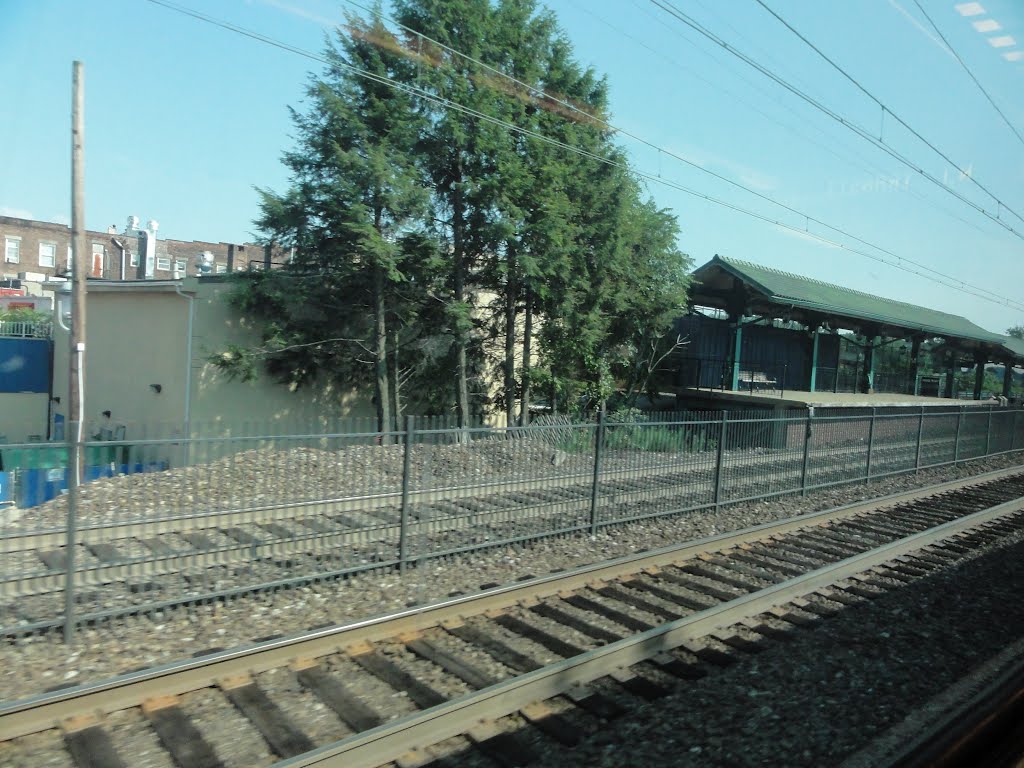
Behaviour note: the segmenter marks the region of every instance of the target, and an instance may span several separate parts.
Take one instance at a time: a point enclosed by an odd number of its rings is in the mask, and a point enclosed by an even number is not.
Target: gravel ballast
[[[847,609],[809,629],[796,630],[789,641],[775,641],[762,653],[743,657],[735,666],[715,671],[700,680],[678,686],[672,695],[652,703],[637,704],[628,715],[607,725],[570,754],[553,755],[538,764],[544,768],[561,768],[566,765],[611,766],[730,766],[837,766],[856,755],[850,767],[877,764],[865,746],[877,738],[888,745],[887,733],[956,682],[976,672],[1008,646],[1024,639],[1024,603],[1018,598],[1024,582],[1024,534],[1014,535],[1004,544],[908,585]]]
[[[448,597],[454,592],[471,593],[488,583],[505,584],[526,577],[597,562],[665,545],[734,530],[777,519],[1020,464],[1016,455],[982,460],[963,465],[908,474],[871,483],[840,486],[801,497],[791,496],[603,529],[595,536],[566,536],[427,562],[406,572],[369,573],[347,580],[251,596],[222,603],[172,610],[80,629],[75,646],[65,647],[57,633],[12,641],[0,648],[0,700],[22,699],[64,682],[81,683],[184,658],[214,648],[231,647],[274,634],[299,632],[312,627],[349,622]]]

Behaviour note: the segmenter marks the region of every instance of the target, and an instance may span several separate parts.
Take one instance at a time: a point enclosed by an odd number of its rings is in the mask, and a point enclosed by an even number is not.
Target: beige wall
[[[261,342],[258,326],[249,318],[241,316],[228,302],[232,284],[218,281],[199,280],[195,305],[192,359],[192,416],[193,432],[206,425],[218,424],[238,429],[245,425],[254,428],[273,425],[277,430],[302,429],[327,423],[342,417],[373,416],[375,411],[368,394],[340,392],[329,386],[314,386],[293,392],[261,370],[256,380],[251,382],[231,381],[207,360],[211,355],[223,352],[229,343],[247,347],[258,347]]]
[[[90,285],[87,303],[86,422],[88,429],[105,424],[102,412],[110,409],[112,425],[125,424],[128,441],[148,437],[182,435],[188,409],[191,434],[278,432],[326,427],[341,418],[374,416],[375,412],[369,393],[340,392],[326,385],[292,392],[261,371],[255,382],[231,381],[207,361],[210,355],[224,351],[229,343],[253,347],[261,343],[258,328],[229,305],[230,282],[191,279],[184,280],[181,293],[193,297],[192,346],[188,348],[189,300],[175,292],[173,285],[135,284],[127,288],[122,284]],[[54,394],[62,399],[54,411],[67,414],[68,334],[57,325],[55,329]],[[45,395],[40,428],[45,432]],[[162,392],[156,393],[150,384],[159,384]]]
[[[48,395],[44,393],[0,393],[0,438],[5,438],[2,442],[11,443],[26,442],[28,435],[37,435],[45,441],[47,430],[47,409]]]
[[[180,434],[185,421],[185,386],[187,301],[172,290],[168,292],[136,291],[109,292],[97,290],[88,294],[84,413],[87,427],[104,423],[103,411],[110,410],[112,423],[126,425],[128,437],[136,439],[158,427],[162,435]],[[54,394],[62,399],[55,412],[67,414],[69,339],[57,323],[55,327]],[[158,394],[150,384],[159,384],[161,390]]]
[[[483,381],[489,401],[485,423],[494,428],[503,428],[507,426],[506,413],[499,403],[504,394],[505,335],[503,334],[504,298],[490,291],[477,291],[476,298],[479,315],[479,308],[486,307],[488,312],[499,318],[499,333],[495,338],[485,339],[483,346],[487,361]],[[525,317],[521,310],[516,316],[514,353],[515,379],[521,382],[523,367],[523,338],[525,334]],[[533,315],[531,364],[534,368],[539,365],[539,334],[544,321],[539,312]],[[518,419],[521,402],[517,400],[515,413]],[[535,388],[532,397],[535,401],[541,394]]]

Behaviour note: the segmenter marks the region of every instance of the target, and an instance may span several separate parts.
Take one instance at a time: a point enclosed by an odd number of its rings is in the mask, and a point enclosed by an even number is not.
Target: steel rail
[[[482,720],[491,720],[506,716],[539,701],[544,701],[616,671],[631,666],[754,616],[784,605],[834,583],[997,518],[1024,510],[1024,499],[1016,499],[899,540],[655,628],[472,693],[276,764],[274,768],[377,768],[413,750],[465,733]]]
[[[84,712],[113,711],[135,706],[157,695],[176,695],[214,685],[217,681],[241,674],[255,674],[288,665],[297,660],[326,656],[352,646],[419,631],[493,610],[504,610],[519,603],[547,597],[635,574],[649,568],[660,568],[710,552],[716,552],[798,530],[994,480],[1021,475],[1024,471],[1018,467],[857,503],[722,534],[556,574],[348,624],[238,648],[0,705],[0,741],[52,728],[65,719]],[[1024,508],[1024,500],[1018,499],[932,529],[947,535],[982,521],[989,515]],[[889,559],[904,551],[897,548],[902,542],[913,541],[908,550],[923,546],[925,532],[883,547]],[[864,562],[868,554],[842,561],[839,565]],[[749,598],[745,597],[726,605],[746,605]],[[801,584],[820,584],[801,576]],[[769,593],[774,596],[780,591],[774,586]]]
[[[1024,716],[1024,660],[1018,660],[980,690],[969,692],[956,706],[951,708],[916,737],[906,742],[897,753],[875,763],[878,768],[952,768],[969,765],[992,765],[1019,766],[1024,752],[1024,733],[1019,729]],[[999,756],[1004,762],[992,763]]]

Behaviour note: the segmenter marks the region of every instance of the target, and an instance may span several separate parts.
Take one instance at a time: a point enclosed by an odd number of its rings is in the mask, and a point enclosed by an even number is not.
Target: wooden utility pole
[[[72,643],[75,632],[75,543],[77,527],[77,507],[80,483],[82,479],[83,392],[86,327],[86,238],[84,214],[84,74],[82,62],[74,61],[73,66],[72,130],[72,296],[69,369],[68,440],[68,492],[66,534],[66,575],[63,637],[66,643]]]
[[[72,278],[72,301],[70,343],[70,367],[68,425],[78,424],[74,431],[76,441],[80,441],[83,427],[84,403],[83,385],[86,331],[86,266],[87,260],[84,200],[84,71],[82,62],[74,61],[73,66],[72,144],[72,251],[73,255]]]

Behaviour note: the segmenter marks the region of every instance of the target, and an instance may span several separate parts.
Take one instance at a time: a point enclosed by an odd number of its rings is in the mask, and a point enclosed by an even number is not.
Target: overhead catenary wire
[[[525,83],[511,75],[410,28],[374,9],[353,0],[344,0],[348,4],[361,9],[447,51],[510,81],[536,95],[586,117],[588,121],[594,122],[614,133],[630,139],[657,152],[659,159],[663,155],[670,157],[747,193],[781,208],[809,222],[817,224],[871,248],[903,261],[913,262],[850,232],[794,208],[780,201],[704,166],[669,149],[660,146],[632,132],[612,124],[573,104],[534,86]],[[924,269],[931,269],[925,265],[915,264]],[[942,275],[954,280],[952,276]]]
[[[844,229],[810,215],[714,171],[631,132],[610,123],[570,102],[533,85],[526,83],[499,69],[405,25],[374,7],[368,6],[356,0],[343,0],[348,4],[391,24],[408,33],[416,36],[419,41],[425,41],[511,82],[527,93],[555,103],[563,108],[579,114],[589,121],[596,123],[612,132],[635,141],[657,152],[659,168],[655,175],[658,181],[662,181],[660,163],[662,155],[668,156],[804,219],[804,227],[802,231],[806,234],[810,221],[879,252],[955,283],[989,295],[1002,303],[1012,301],[995,292],[966,282],[921,263],[901,256],[888,249],[860,237]]]
[[[997,220],[999,216],[999,207],[1005,208],[1023,222],[1023,217],[1007,205],[969,172],[954,161],[947,154],[926,138],[884,103],[848,72],[809,40],[762,0],[754,0],[850,82],[862,93],[877,104],[881,110],[883,117],[887,113],[916,138],[924,144],[997,203]],[[956,55],[947,42],[947,48]]]
[[[1024,136],[1011,122],[989,93],[983,86],[971,70],[959,55],[922,5],[918,0],[913,0],[916,6],[940,38],[942,42],[971,79],[1003,121],[1021,143],[1024,144]]]
[[[1024,311],[1024,304],[996,294],[985,295],[976,291],[990,292],[917,264],[925,273],[906,265],[913,263],[895,254],[897,264],[877,255],[845,244],[699,191],[658,175],[632,168],[626,163],[594,153],[481,112],[415,86],[400,82],[347,63],[333,60],[299,47],[167,0],[147,0],[152,3],[266,44],[320,63],[343,69],[361,77],[418,97],[449,110],[495,125],[604,164],[622,169],[639,177],[668,187],[832,247],[856,254],[983,300]]]
[[[877,104],[881,108],[883,116],[887,112],[914,136],[925,144],[934,152],[968,178],[1000,205],[1005,206],[998,198],[964,169],[952,160],[942,151],[913,128],[866,88],[863,84],[796,29],[778,13],[766,4],[765,0],[754,0],[763,8],[849,81],[862,93]],[[945,45],[969,75],[999,114],[1019,139],[1024,140],[1014,127],[1009,122],[1005,116],[953,49],[923,8],[918,0],[914,0],[915,3],[938,34]]]
[[[591,8],[574,0],[566,0],[572,5],[611,29],[618,35],[632,41],[652,54],[685,71],[692,77],[725,94],[768,120],[843,162],[871,174],[876,174],[883,179],[889,179],[887,186],[893,186],[891,175],[888,171],[849,147],[852,156],[845,156],[829,145],[807,135],[792,125],[764,111],[743,97],[703,76],[699,69],[689,67],[676,59],[655,48],[594,12]],[[947,207],[928,197],[907,184],[902,190],[927,205],[983,234],[988,234],[978,223],[969,220]],[[761,89],[752,81],[737,73],[738,77],[763,95],[767,95],[766,91]],[[800,117],[794,108],[784,103],[776,102],[776,106],[781,107],[795,116]],[[633,4],[638,9],[668,27],[660,18],[652,16],[634,0]],[[830,139],[824,129],[811,123],[807,126]],[[701,53],[718,62],[711,52],[696,48]],[[682,36],[680,30],[672,28],[678,34]]]
[[[870,130],[845,117],[767,67],[737,49],[722,38],[679,9],[668,0],[650,0],[651,3],[721,47],[791,93],[858,135],[915,172],[1024,241],[1024,234],[1000,217],[956,190],[877,136]],[[880,106],[884,106],[889,117],[901,124],[913,135],[928,146],[945,161],[993,200],[998,206],[1024,222],[1024,217],[993,193],[970,173],[951,160],[948,155],[926,139],[879,100],[864,89],[865,93]],[[799,33],[793,30],[798,36],[860,88],[860,84]],[[755,0],[767,9],[761,0]]]

